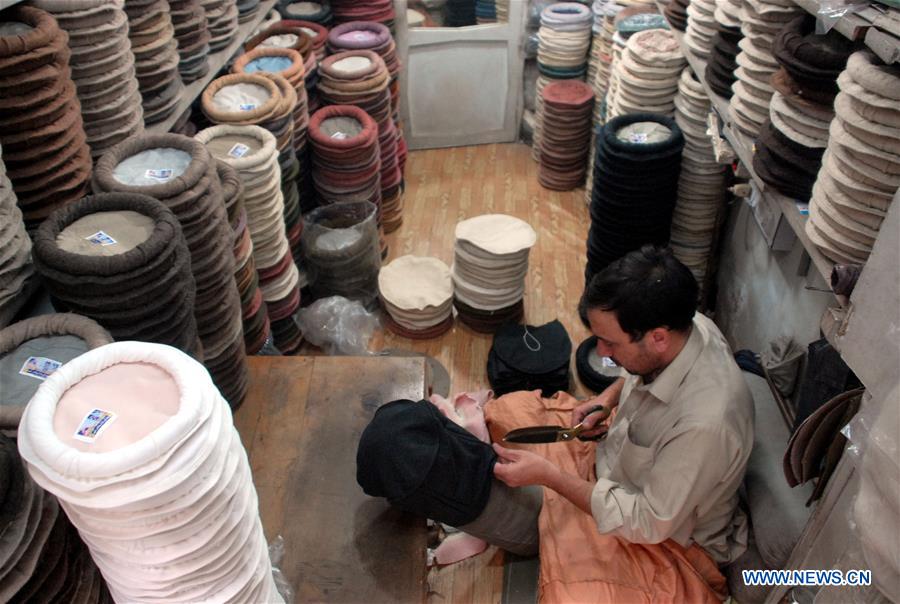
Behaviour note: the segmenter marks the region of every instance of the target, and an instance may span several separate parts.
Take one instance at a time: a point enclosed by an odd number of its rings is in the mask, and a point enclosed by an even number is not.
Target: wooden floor
[[[530,147],[523,144],[503,144],[411,152],[407,166],[407,186],[403,225],[388,237],[390,249],[388,260],[407,254],[434,256],[451,265],[453,258],[454,232],[456,222],[485,213],[505,213],[525,220],[535,228],[539,238],[531,252],[525,299],[525,317],[528,324],[542,324],[558,318],[566,327],[573,342],[573,350],[589,334],[578,318],[577,305],[584,283],[585,241],[590,220],[582,189],[563,193],[546,190],[537,182],[538,165],[532,160]],[[430,355],[442,362],[451,376],[451,393],[488,387],[485,368],[492,337],[476,333],[458,322],[456,326],[441,338],[422,342],[378,332],[370,349],[405,348]],[[429,576],[429,604],[481,604],[499,602],[502,588],[503,552],[490,548],[480,556],[443,569],[432,570]],[[578,384],[576,395],[588,394]]]

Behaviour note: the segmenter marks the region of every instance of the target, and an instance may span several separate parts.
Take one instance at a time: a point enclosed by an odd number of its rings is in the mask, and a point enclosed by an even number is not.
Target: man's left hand
[[[495,443],[493,447],[499,458],[494,467],[494,476],[511,487],[516,487],[532,485],[544,485],[548,484],[549,477],[558,470],[550,461],[533,452],[507,448]]]

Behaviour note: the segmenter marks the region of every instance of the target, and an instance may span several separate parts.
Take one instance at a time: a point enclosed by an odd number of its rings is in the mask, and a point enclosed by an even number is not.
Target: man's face
[[[631,336],[622,330],[614,312],[597,309],[590,309],[587,314],[592,333],[598,337],[597,350],[599,355],[611,358],[616,364],[622,367],[631,374],[644,376],[649,375],[658,369],[661,364],[658,353],[648,342],[650,334],[645,334],[640,340],[632,341]]]

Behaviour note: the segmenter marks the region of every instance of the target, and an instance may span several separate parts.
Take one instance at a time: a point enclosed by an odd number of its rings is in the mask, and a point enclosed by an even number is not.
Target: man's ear
[[[669,348],[671,344],[671,339],[672,333],[667,327],[658,327],[649,331],[646,335],[649,344],[652,350],[660,354],[666,352]]]

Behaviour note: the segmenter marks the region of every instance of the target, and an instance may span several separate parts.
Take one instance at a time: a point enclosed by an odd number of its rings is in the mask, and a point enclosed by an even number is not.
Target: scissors
[[[583,421],[577,425],[569,428],[558,426],[537,426],[522,428],[510,431],[503,438],[504,442],[527,444],[566,442],[576,439],[584,441],[598,440],[606,436],[606,432],[590,437],[584,437],[580,435],[582,431],[596,428],[596,423],[590,428],[585,427]],[[611,410],[605,406],[599,405],[589,409],[584,418],[599,411],[602,415],[597,424],[609,417]]]

